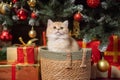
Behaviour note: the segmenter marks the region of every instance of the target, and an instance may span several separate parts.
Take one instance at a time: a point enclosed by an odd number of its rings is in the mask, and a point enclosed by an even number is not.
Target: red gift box
[[[85,48],[85,47],[93,49],[92,50],[92,60],[95,64],[96,63],[100,60],[101,57],[100,52],[98,48],[100,44],[100,41],[98,40],[93,40],[89,42],[88,43],[81,40],[76,41],[78,42],[80,48]]]
[[[118,36],[114,35],[113,35],[109,37],[109,43],[106,50],[104,54],[104,57],[111,65],[118,66],[120,65],[120,40]]]
[[[34,64],[35,63],[34,52],[34,47],[18,47],[17,50],[17,63],[25,63]]]
[[[0,80],[40,80],[39,75],[40,77],[39,70],[39,64],[31,64],[25,65],[21,64],[23,65],[15,64],[7,64],[5,65],[0,65]]]

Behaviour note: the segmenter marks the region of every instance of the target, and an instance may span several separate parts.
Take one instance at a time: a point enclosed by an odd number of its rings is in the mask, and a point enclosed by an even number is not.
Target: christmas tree
[[[81,23],[82,31],[81,29],[81,34],[85,34],[83,35],[87,37],[87,39],[97,38],[102,41],[103,44],[107,44],[108,40],[108,37],[113,34],[116,35],[120,36],[120,18],[119,20],[120,16],[120,1],[118,0],[87,0],[84,5],[85,6],[82,12],[81,12],[84,16],[84,20],[79,23]]]
[[[80,35],[75,38],[79,39],[83,39],[84,38],[88,40],[89,41],[96,37],[98,39],[103,42],[102,43],[106,44],[107,41],[109,36],[113,34],[120,36],[120,19],[119,21],[120,15],[119,17],[120,11],[120,1],[118,0],[77,0],[2,0],[0,4],[0,25],[4,27],[3,30],[7,30],[12,31],[11,28],[13,25],[20,24],[25,24],[29,26],[39,26],[42,24],[46,25],[48,19],[51,19],[55,21],[58,20],[60,21],[69,20],[71,32],[75,28],[73,27],[74,21],[76,21],[80,30],[79,34]],[[12,34],[7,35],[8,38],[2,37],[1,40],[6,41],[12,40],[11,35]],[[77,14],[77,16],[74,15]],[[75,33],[73,32],[72,32],[73,34]]]

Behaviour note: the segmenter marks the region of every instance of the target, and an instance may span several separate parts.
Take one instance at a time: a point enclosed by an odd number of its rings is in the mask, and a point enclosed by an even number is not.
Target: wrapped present
[[[28,63],[32,64],[37,63],[38,59],[38,53],[39,49],[38,51],[39,47],[27,46],[29,47],[7,47],[7,62],[10,63],[10,62],[13,63],[15,62],[20,63]]]
[[[0,65],[0,80],[40,80],[39,75],[39,64],[33,64],[25,65],[11,64],[7,64],[5,65]]]
[[[94,79],[101,78],[105,78],[105,80],[108,79],[106,80],[110,79],[110,80],[114,78],[116,79],[114,80],[120,80],[120,71],[118,67],[116,66],[111,65],[109,69],[107,71],[103,72],[99,71],[96,66],[96,64],[95,64],[91,66],[93,67],[92,68],[91,71],[92,69],[91,73],[92,71],[91,78]]]
[[[100,41],[98,40],[93,40],[89,42],[88,43],[81,40],[76,41],[78,42],[79,46],[79,47],[83,48],[88,47],[86,48],[91,48],[92,50],[92,60],[95,64],[96,63],[100,60],[101,57],[100,52],[98,48],[100,44]]]
[[[110,65],[110,67],[107,71],[103,72],[99,71],[96,66],[96,65],[95,63],[92,67],[92,72],[94,72],[90,75],[93,77],[94,75],[94,78],[107,78],[111,79],[112,78],[116,78],[116,80],[119,80],[120,78],[120,40],[118,36],[114,35],[113,35],[109,37],[109,43],[105,52],[104,53],[104,59],[108,61]]]
[[[34,64],[35,63],[34,54],[34,47],[18,47],[17,50],[17,62],[20,63],[27,63]]]
[[[109,43],[106,50],[104,54],[104,57],[111,65],[118,66],[120,65],[120,40],[118,36],[114,35],[113,35],[109,37]]]

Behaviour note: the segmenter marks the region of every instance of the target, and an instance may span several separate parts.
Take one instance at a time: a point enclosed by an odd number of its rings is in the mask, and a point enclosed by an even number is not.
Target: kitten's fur
[[[65,52],[69,50],[70,51],[74,52],[79,50],[79,47],[76,41],[71,37],[70,38],[68,26],[68,21],[67,20],[63,22],[58,21],[54,22],[53,21],[49,19],[47,24],[47,28],[46,35],[48,40],[47,45],[49,51],[60,52]]]

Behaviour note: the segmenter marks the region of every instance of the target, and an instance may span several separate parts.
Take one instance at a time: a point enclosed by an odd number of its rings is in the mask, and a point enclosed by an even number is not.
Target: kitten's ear
[[[62,23],[67,27],[68,27],[68,20],[67,20]]]
[[[51,19],[48,19],[47,26],[50,26],[53,22]]]

